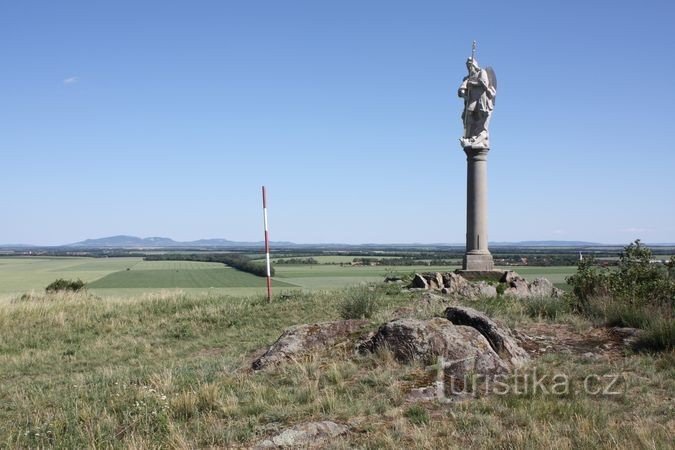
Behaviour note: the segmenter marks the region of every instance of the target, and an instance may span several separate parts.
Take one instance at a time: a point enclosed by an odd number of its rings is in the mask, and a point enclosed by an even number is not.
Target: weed
[[[347,289],[344,298],[340,305],[340,314],[343,319],[368,319],[373,317],[379,307],[379,293],[372,287],[365,285]]]

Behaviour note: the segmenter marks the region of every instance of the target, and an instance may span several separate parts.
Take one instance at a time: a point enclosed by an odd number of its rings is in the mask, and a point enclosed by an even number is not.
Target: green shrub
[[[60,292],[67,291],[76,292],[81,290],[85,287],[85,283],[81,279],[75,280],[68,280],[60,278],[53,282],[48,285],[45,289],[47,293]]]
[[[571,301],[572,305],[577,312],[588,313],[590,308],[592,299],[608,295],[609,281],[609,271],[602,270],[594,265],[594,258],[590,256],[579,261],[576,274],[566,278],[567,283],[572,287],[572,294]]]
[[[571,302],[575,310],[588,316],[603,321],[610,326],[626,326],[646,328],[651,324],[654,318],[665,318],[672,319],[675,302],[675,277],[673,277],[673,259],[666,265],[651,263],[652,251],[637,240],[623,249],[616,269],[600,268],[594,265],[593,257],[579,262],[577,273],[567,278],[567,282],[572,288]]]
[[[575,310],[607,326],[633,327],[643,329],[644,333],[635,344],[634,348],[639,351],[668,351],[674,349],[675,334],[675,257],[664,265],[651,262],[653,252],[637,240],[623,249],[616,269],[603,269],[593,266],[593,259],[589,258],[579,262],[577,273],[566,280],[572,287],[571,299]]]
[[[379,295],[377,291],[367,286],[360,286],[349,289],[345,291],[345,296],[341,303],[339,308],[342,319],[368,319],[373,317],[379,306]]]

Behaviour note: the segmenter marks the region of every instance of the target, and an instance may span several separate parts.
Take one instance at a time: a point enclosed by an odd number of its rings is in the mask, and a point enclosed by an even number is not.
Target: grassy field
[[[140,258],[84,258],[74,257],[52,258],[0,258],[0,299],[10,299],[29,291],[43,291],[46,286],[57,278],[74,279],[81,279],[87,283],[87,288],[95,295],[107,298],[112,297],[131,297],[145,293],[185,292],[192,294],[206,294],[255,295],[265,292],[265,279],[243,272],[229,268],[219,263],[211,263],[184,261],[144,261]],[[275,280],[274,285],[278,288],[299,288],[291,283]]]
[[[0,299],[6,299],[31,291],[40,291],[57,278],[80,279],[88,283],[88,289],[100,297],[131,297],[145,293],[179,290],[190,294],[247,295],[263,294],[265,279],[224,267],[221,263],[181,261],[144,261],[140,258],[28,257],[0,257]],[[273,285],[275,290],[303,289],[308,290],[334,289],[362,283],[379,282],[388,274],[407,275],[417,272],[452,271],[460,266],[391,266],[287,265],[276,265],[276,275]],[[542,276],[548,278],[559,287],[565,287],[564,279],[576,271],[575,267],[506,267],[502,269],[514,269],[529,280]],[[343,258],[328,256],[324,258]]]
[[[140,262],[142,258],[96,258],[74,257],[8,257],[0,259],[0,294],[15,294],[35,290],[43,290],[46,286],[57,278],[80,279],[86,282],[93,281],[115,272],[132,268]]]
[[[247,371],[253,353],[274,341],[285,327],[295,324],[338,319],[342,291],[298,294],[268,305],[261,297],[239,298],[214,295],[142,295],[133,299],[101,301],[81,294],[34,297],[0,305],[0,448],[225,448],[250,446],[278,430],[304,421],[327,420],[350,424],[351,432],[328,443],[329,448],[670,448],[674,437],[675,356],[672,352],[658,355],[627,354],[609,359],[584,357],[581,353],[550,350],[531,364],[541,376],[564,372],[578,388],[589,373],[622,374],[621,395],[614,398],[574,391],[563,396],[512,393],[501,396],[481,396],[473,400],[449,404],[410,404],[405,398],[409,388],[426,375],[421,364],[397,364],[388,352],[356,357],[351,351],[319,353],[273,370],[256,373]],[[493,302],[489,304],[471,304],[520,328],[537,325],[547,328],[556,324],[526,314],[526,304],[515,302]],[[381,287],[371,329],[389,318],[397,307],[415,304],[415,295]],[[582,331],[593,325],[576,316],[562,315],[556,321]],[[438,314],[437,310],[421,311],[422,316]]]

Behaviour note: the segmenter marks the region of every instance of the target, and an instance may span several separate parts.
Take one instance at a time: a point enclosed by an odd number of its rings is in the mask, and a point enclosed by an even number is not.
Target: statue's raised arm
[[[463,80],[458,90],[458,96],[464,99],[464,109],[462,115],[464,127],[464,135],[460,140],[462,147],[483,148],[489,148],[489,133],[488,129],[491,116],[494,106],[497,89],[496,75],[491,67],[481,69],[475,57],[475,41],[471,57],[465,62],[469,73]]]

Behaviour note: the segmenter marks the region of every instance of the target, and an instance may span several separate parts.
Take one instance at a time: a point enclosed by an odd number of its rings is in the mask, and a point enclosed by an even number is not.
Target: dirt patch
[[[522,347],[532,356],[536,358],[545,354],[555,353],[576,354],[590,357],[616,359],[624,357],[627,346],[623,338],[607,328],[591,328],[581,331],[575,330],[573,326],[566,324],[535,323],[519,327],[516,337]]]

